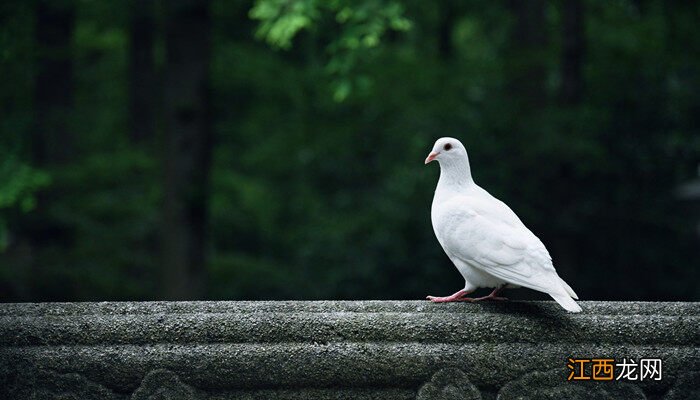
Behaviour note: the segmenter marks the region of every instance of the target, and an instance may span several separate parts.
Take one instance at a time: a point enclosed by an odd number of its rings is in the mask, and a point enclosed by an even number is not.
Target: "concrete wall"
[[[0,304],[0,399],[377,399],[621,399],[700,399],[700,303],[581,302],[583,314],[567,314],[552,302],[530,302],[434,304],[418,301],[322,302],[169,302]],[[613,358],[616,362],[646,358],[662,359],[662,380],[567,381],[569,358]]]

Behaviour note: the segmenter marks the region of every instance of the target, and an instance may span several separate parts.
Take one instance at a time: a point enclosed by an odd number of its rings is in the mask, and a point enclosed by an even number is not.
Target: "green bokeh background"
[[[427,294],[446,295],[462,287],[463,281],[435,240],[428,215],[439,168],[422,164],[435,139],[444,136],[458,137],[468,149],[476,182],[507,203],[546,244],[562,277],[585,299],[652,300],[700,300],[700,249],[698,199],[680,196],[679,188],[697,181],[700,158],[700,6],[694,2],[636,1],[511,2],[501,1],[314,1],[310,0],[204,1],[210,57],[203,61],[210,84],[211,161],[206,165],[203,261],[189,268],[205,281],[201,287],[179,293],[168,290],[164,214],[166,166],[182,162],[163,149],[173,133],[162,121],[163,101],[169,67],[167,26],[172,22],[164,1],[144,1],[139,8],[148,18],[152,40],[150,77],[155,105],[148,115],[155,127],[151,135],[134,141],[130,110],[132,46],[143,41],[133,27],[136,2],[69,0],[51,2],[8,0],[0,6],[0,301],[144,300],[174,298],[223,299],[421,299]],[[39,75],[53,65],[40,36],[46,21],[69,28],[67,40],[51,48],[70,65],[54,79],[68,79],[69,103],[43,98]],[[70,150],[51,160],[35,155],[46,146],[48,150],[65,145]],[[515,298],[545,298],[522,289],[510,295]],[[36,111],[56,110],[60,123]],[[178,0],[173,7],[189,7],[188,1]],[[67,127],[55,133],[53,122]]]

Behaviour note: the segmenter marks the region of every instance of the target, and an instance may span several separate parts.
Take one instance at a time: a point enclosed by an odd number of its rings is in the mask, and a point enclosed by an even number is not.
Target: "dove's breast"
[[[458,230],[461,230],[469,226],[469,220],[473,218],[477,215],[476,211],[470,207],[466,199],[453,198],[453,199],[442,200],[437,195],[433,202],[431,212],[431,219],[434,231],[439,242],[449,255],[449,252],[445,245],[446,241],[445,239],[456,234]]]

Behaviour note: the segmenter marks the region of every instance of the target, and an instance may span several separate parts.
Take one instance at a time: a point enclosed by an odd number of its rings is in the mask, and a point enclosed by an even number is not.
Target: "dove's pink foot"
[[[501,301],[505,301],[509,300],[505,297],[501,297],[497,295],[506,287],[504,286],[500,286],[502,287],[495,288],[489,295],[477,298],[472,299],[472,301],[492,300]]]
[[[427,296],[426,299],[432,302],[438,303],[449,302],[468,301],[470,302],[474,300],[473,298],[463,297],[474,291],[461,290],[451,295],[445,297]]]

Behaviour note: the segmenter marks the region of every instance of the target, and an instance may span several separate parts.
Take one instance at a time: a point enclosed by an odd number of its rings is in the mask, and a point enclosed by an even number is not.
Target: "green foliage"
[[[32,168],[25,164],[18,163],[14,158],[8,157],[0,165],[0,181],[3,185],[0,188],[0,209],[9,208],[18,205],[23,212],[27,212],[31,210],[35,207],[36,201],[34,194],[37,190],[47,185],[50,181],[47,174]]]
[[[334,40],[331,49],[336,51],[342,48],[353,50],[376,47],[387,30],[404,31],[410,29],[411,23],[404,15],[403,5],[395,1],[365,1],[361,2],[337,0],[329,1],[305,0],[257,0],[249,15],[260,22],[256,35],[276,47],[287,49],[291,47],[293,38],[301,31],[314,28],[327,13],[341,26],[342,31],[338,38]]]
[[[22,139],[30,133],[32,112],[31,107],[31,69],[27,66],[31,64],[33,54],[31,45],[32,25],[33,21],[31,3],[18,1],[8,1],[0,5],[0,74],[4,77],[0,96],[0,160],[0,254],[7,249],[11,231],[10,219],[17,214],[24,214],[35,208],[37,192],[46,187],[50,181],[48,173],[34,167],[27,162]]]
[[[313,0],[290,1],[286,0],[258,0],[250,12],[250,17],[262,21],[258,29],[256,35],[260,38],[264,39],[274,46],[287,49],[291,47],[292,40],[297,33],[302,30],[311,27],[320,14],[319,5],[320,2]]]
[[[9,227],[6,217],[10,211],[18,210],[24,213],[26,213],[34,209],[36,205],[36,193],[50,183],[49,175],[45,172],[36,169],[19,161],[13,155],[6,155],[4,159],[0,163],[0,251],[4,251],[7,247],[8,243]]]
[[[303,0],[258,0],[250,12],[250,17],[260,22],[256,35],[276,48],[289,49],[294,38],[303,30],[310,30],[313,38],[318,39],[318,26],[340,31],[336,36],[328,40],[325,47],[328,57],[325,67],[326,72],[333,77],[332,89],[334,101],[343,102],[355,90],[365,94],[371,84],[370,76],[357,71],[362,60],[370,57],[388,31],[404,32],[410,30],[412,22],[404,16],[404,6],[398,1],[378,1],[374,0],[358,1],[337,0],[329,1]]]

